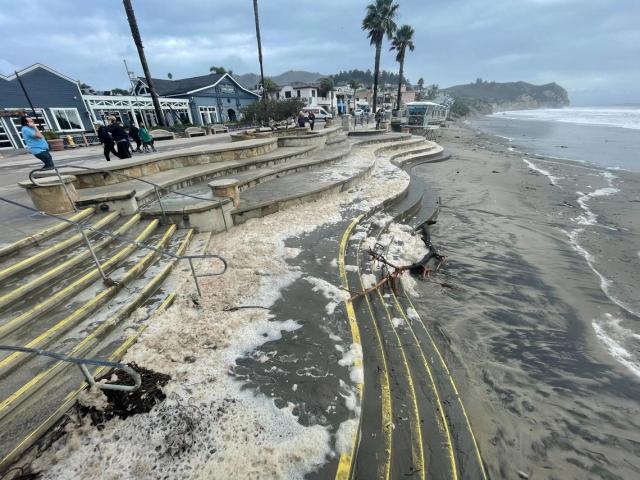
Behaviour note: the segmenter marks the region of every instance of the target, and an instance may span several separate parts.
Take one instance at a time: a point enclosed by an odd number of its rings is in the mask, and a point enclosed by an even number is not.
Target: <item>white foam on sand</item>
[[[570,232],[565,232],[569,238],[569,242],[573,249],[577,251],[586,260],[589,267],[598,277],[600,281],[600,285],[601,289],[610,300],[633,316],[640,317],[639,313],[633,310],[633,308],[625,302],[621,300],[612,293],[613,282],[602,274],[595,266],[596,261],[592,254],[582,247],[578,242],[578,236],[585,230],[581,229],[577,229]]]
[[[527,165],[530,169],[535,171],[547,177],[552,185],[557,185],[558,180],[562,179],[562,177],[558,177],[553,175],[547,170],[541,168],[536,165],[528,159],[522,158],[522,159]]]
[[[99,431],[87,420],[78,427],[70,424],[68,433],[35,460],[34,467],[46,479],[104,478],[109,471],[114,473],[113,478],[154,479],[160,477],[191,479],[225,478],[301,479],[331,457],[331,433],[322,425],[302,426],[290,407],[277,408],[272,399],[243,387],[244,383],[229,374],[237,359],[253,351],[266,342],[280,339],[283,331],[291,331],[301,326],[294,320],[276,321],[266,309],[246,309],[225,311],[226,307],[246,305],[272,306],[281,296],[282,290],[302,276],[301,270],[286,261],[300,252],[285,247],[285,240],[313,231],[320,226],[342,221],[346,210],[373,208],[385,199],[400,193],[408,184],[408,176],[384,158],[377,158],[372,180],[342,193],[328,196],[318,202],[302,203],[291,209],[250,221],[211,238],[210,251],[223,255],[230,266],[224,276],[201,278],[203,297],[196,306],[192,300],[193,287],[187,271],[175,270],[174,285],[182,283],[175,303],[170,309],[148,320],[145,332],[123,359],[172,376],[164,390],[168,398],[146,414],[139,414],[124,420],[112,419]],[[362,383],[363,372],[356,359],[363,354],[352,347],[344,360],[352,383]],[[355,388],[345,384],[346,405],[359,415],[359,406]],[[333,296],[335,287],[311,281],[324,295]],[[216,269],[215,262],[203,261],[197,267],[200,272]],[[373,156],[374,147],[363,149],[362,155]],[[310,367],[320,377],[320,368]],[[347,426],[341,432],[348,436]]]
[[[592,322],[593,327],[596,335],[606,348],[610,355],[640,378],[640,359],[628,350],[631,349],[637,352],[640,346],[640,335],[637,334],[621,325],[622,319],[615,317],[607,312],[603,318]]]
[[[315,277],[304,277],[304,280],[312,284],[313,286],[312,291],[315,292],[320,293],[326,298],[331,301],[325,306],[326,312],[330,315],[334,313],[336,308],[340,303],[344,302],[350,298],[350,294],[346,291],[322,279]]]
[[[373,287],[378,281],[375,275],[371,274],[363,274],[361,275],[362,285],[365,290]]]
[[[339,455],[350,451],[352,443],[352,440],[356,432],[358,426],[358,422],[354,419],[350,419],[341,423],[336,434],[336,451]]]
[[[575,221],[579,224],[588,226],[597,224],[597,215],[589,208],[588,204],[589,200],[599,197],[614,195],[620,191],[616,188],[610,186],[598,189],[586,194],[582,192],[578,192],[576,193],[581,196],[576,200],[585,213],[573,219]]]

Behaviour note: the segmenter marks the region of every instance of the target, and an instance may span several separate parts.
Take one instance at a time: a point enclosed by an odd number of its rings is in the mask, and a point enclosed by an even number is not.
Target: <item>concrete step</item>
[[[4,282],[0,291],[0,308],[24,300],[29,293],[28,301],[33,302],[37,295],[49,296],[53,289],[60,286],[80,273],[90,269],[94,264],[89,250],[83,243],[78,249],[66,255],[58,255],[33,266],[18,277],[14,277]],[[140,220],[141,216],[137,214],[126,219],[121,219],[117,229],[112,232],[116,235],[124,236],[136,226]],[[110,246],[114,247],[114,239],[109,236],[100,237],[96,239],[90,239],[94,252],[99,255]]]
[[[66,222],[60,222],[48,228],[23,238],[15,242],[0,246],[0,260],[16,252],[18,252],[40,244],[45,240],[71,227],[72,225]],[[92,208],[86,208],[71,216],[68,220],[79,222],[84,220],[94,214],[95,210]]]
[[[76,297],[87,288],[95,284],[101,277],[98,268],[92,267],[89,271],[76,278],[72,282],[36,303],[31,303],[28,308],[17,315],[7,315],[3,310],[0,322],[0,341],[5,341],[6,337],[16,330],[23,328],[37,318],[59,305],[64,305],[72,298]],[[127,244],[116,252],[105,261],[101,262],[101,266],[104,272],[109,274],[132,254],[137,248],[135,244]],[[135,242],[143,242],[148,239],[159,224],[159,220],[153,220],[146,225],[144,230],[135,238]]]
[[[164,190],[177,190],[221,176],[236,174],[251,169],[262,168],[267,166],[285,162],[291,159],[303,157],[314,149],[314,145],[300,147],[280,147],[268,153],[243,159],[237,159],[175,168],[146,175],[142,179],[158,185]],[[116,184],[80,189],[77,205],[82,206],[98,205],[108,202],[117,197],[127,194],[133,197],[141,206],[155,199],[155,190],[153,185],[136,180],[128,180]]]

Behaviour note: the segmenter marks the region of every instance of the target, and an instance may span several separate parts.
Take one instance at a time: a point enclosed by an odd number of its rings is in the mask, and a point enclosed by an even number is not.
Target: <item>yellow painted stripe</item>
[[[80,393],[87,387],[84,385],[71,392],[66,396],[62,404],[46,419],[37,427],[33,430],[10,452],[0,461],[0,472],[6,468],[13,462],[28,448],[61,418],[71,407]],[[108,359],[109,361],[116,362],[120,360],[131,345],[136,342],[139,335],[147,328],[143,325],[138,328],[137,332],[129,336],[114,352]],[[99,367],[93,371],[94,378],[98,378],[108,372],[109,367]],[[160,307],[166,309],[174,299],[169,299],[170,295],[163,303]]]
[[[455,395],[465,419],[466,424],[474,446],[475,454],[481,470],[483,480],[487,480],[488,478],[479,448],[477,440],[474,433],[468,416],[460,395],[455,382],[447,365],[436,343],[430,333],[426,325],[413,304],[409,296],[405,295],[411,307],[415,312],[423,328],[436,352],[440,362],[446,373],[449,382],[455,393]]]
[[[38,315],[54,307],[69,297],[76,294],[101,275],[96,267],[66,287],[52,295],[52,296],[15,318],[0,326],[0,339],[29,321]],[[137,248],[135,244],[129,244],[119,251],[112,257],[105,262],[101,264],[104,271],[107,271],[126,257]],[[159,223],[156,218],[136,237],[135,242],[142,242],[152,233]]]
[[[123,287],[119,285],[114,285],[100,292],[70,315],[66,317],[25,345],[26,348],[42,348],[47,345],[50,340],[66,330],[76,322],[81,319],[100,306],[114,294]],[[120,283],[125,285],[146,269],[157,254],[156,252],[152,251],[125,273]],[[0,374],[4,374],[9,369],[15,366],[20,359],[24,359],[29,355],[21,352],[14,352],[0,361]],[[176,225],[171,225],[157,243],[155,248],[162,249],[170,239],[176,229]]]
[[[353,436],[350,451],[341,454],[339,460],[337,470],[335,476],[336,480],[350,480],[356,452],[358,435],[356,431]],[[348,289],[348,283],[345,266],[345,259],[347,243],[354,228],[364,216],[360,215],[352,221],[345,231],[340,242],[338,260],[339,273],[343,288]],[[345,303],[350,328],[353,342],[361,347],[360,334],[352,302],[349,298]],[[360,404],[362,403],[362,399],[364,384],[357,384],[358,398]],[[362,368],[362,359],[356,358],[353,366]]]
[[[19,299],[31,291],[47,283],[68,271],[76,265],[91,256],[90,251],[86,249],[81,253],[38,276],[28,283],[17,288],[0,297],[0,308],[9,304]],[[135,214],[114,233],[117,235],[123,235],[133,226],[139,222],[141,218],[140,214]],[[108,236],[92,245],[93,251],[98,251],[105,247],[110,243],[114,241],[113,237]]]
[[[439,413],[439,422],[442,429],[445,433],[447,441],[447,449],[449,457],[453,480],[458,480],[458,471],[453,442],[449,426],[444,414],[444,408],[430,367],[421,345],[406,314],[400,305],[394,291],[390,290],[395,302],[396,309],[403,317],[412,335],[420,353],[424,367],[428,375],[436,400]]]
[[[81,340],[70,352],[70,356],[81,356],[96,339],[112,328],[129,315],[143,302],[147,299],[153,290],[164,280],[177,261],[173,258],[139,293],[134,301],[130,302],[111,317],[103,322],[88,335]],[[47,370],[38,374],[0,403],[0,419],[7,414],[20,403],[25,400],[27,395],[31,395],[66,367],[73,366],[67,362],[59,361]],[[193,235],[193,230],[189,230],[177,250],[176,255],[182,255]],[[155,312],[164,312],[173,302],[175,298],[175,293],[170,293]]]
[[[388,321],[396,337],[398,349],[401,355],[403,366],[405,371],[409,389],[409,393],[412,401],[413,419],[411,423],[411,428],[413,433],[412,444],[412,455],[416,462],[416,466],[420,473],[420,479],[426,480],[426,465],[422,435],[421,420],[418,404],[416,391],[410,367],[399,335],[393,325],[392,318],[381,293],[378,288],[376,291],[386,313]]]
[[[80,242],[83,238],[81,234],[77,233],[69,238],[41,251],[34,255],[24,259],[0,271],[0,281],[5,279],[38,263],[39,262],[49,258],[58,253]],[[92,228],[99,229],[107,225],[119,217],[119,212],[111,212],[92,225]]]
[[[386,457],[379,470],[379,477],[389,480],[391,473],[391,466],[393,450],[393,433],[394,429],[393,422],[392,402],[388,366],[381,333],[378,327],[368,294],[364,296],[369,312],[371,323],[376,337],[378,354],[380,359],[380,370],[379,374],[381,386],[381,421],[384,432]],[[361,290],[366,290],[362,281],[360,267],[361,263],[361,248],[363,241],[362,239],[358,244],[356,256]]]
[[[61,222],[41,231],[0,248],[0,257],[7,255],[23,248],[35,245],[47,238],[48,238],[72,226],[72,224],[65,222]],[[70,221],[78,222],[92,215],[95,211],[93,207],[92,207],[81,210],[69,218]]]
[[[71,314],[61,320],[52,327],[42,333],[25,345],[28,348],[42,348],[47,345],[50,340],[66,330],[76,322],[87,315],[100,306],[119,290],[123,287],[119,285],[115,285],[102,291]],[[148,254],[125,273],[120,282],[121,285],[125,285],[148,267],[157,252],[152,252]],[[17,363],[24,359],[30,355],[20,352],[15,352],[3,358],[0,362],[0,375],[5,374],[8,369],[15,367]],[[176,225],[171,225],[156,245],[156,248],[160,249],[168,242],[176,228]]]

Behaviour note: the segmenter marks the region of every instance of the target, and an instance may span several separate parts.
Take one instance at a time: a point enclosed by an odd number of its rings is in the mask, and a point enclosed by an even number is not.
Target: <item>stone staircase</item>
[[[208,236],[200,234],[196,245],[189,246],[197,232],[214,232],[308,201],[345,190],[368,179],[377,155],[389,155],[398,165],[438,156],[442,148],[417,136],[377,132],[349,137],[336,127],[317,134],[289,134],[281,137],[246,138],[193,151],[178,151],[117,163],[63,168],[60,172],[72,176],[78,199],[76,203],[82,209],[71,218],[90,228],[85,230],[107,280],[103,279],[81,234],[72,226],[63,223],[0,248],[0,344],[49,350],[76,357],[119,360],[144,328],[145,322],[155,310],[167,308],[173,297],[165,285],[167,276],[187,249],[200,254],[206,247]],[[59,420],[73,404],[85,385],[77,366],[46,357],[0,350],[0,474]],[[213,180],[234,180],[240,196],[239,201],[214,195],[208,183]],[[375,147],[373,156],[359,153],[367,144]],[[409,201],[420,202],[419,193]],[[94,231],[110,232],[117,238]],[[92,373],[106,373],[102,367]],[[140,314],[131,316],[143,306]]]

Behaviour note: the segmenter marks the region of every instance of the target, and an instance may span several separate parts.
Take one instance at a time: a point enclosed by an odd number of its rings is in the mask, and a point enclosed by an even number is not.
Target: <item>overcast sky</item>
[[[400,0],[398,24],[409,23],[415,28],[416,51],[407,56],[405,73],[415,83],[420,76],[427,82],[447,86],[472,81],[479,77],[487,80],[506,81],[522,80],[540,84],[555,81],[568,89],[574,105],[593,105],[640,102],[640,0]],[[0,51],[0,73],[6,74],[36,62],[43,63],[99,89],[128,86],[122,58],[140,75],[141,71],[122,4],[119,0],[90,1],[68,0],[28,1],[0,0],[0,31],[4,37]],[[169,71],[176,78],[207,73],[210,65],[222,65],[239,73],[258,72],[252,0],[133,0],[152,75],[164,79]],[[275,75],[290,69],[316,71],[327,74],[351,68],[373,69],[374,52],[360,27],[367,0],[260,0],[260,14],[266,75]],[[398,67],[385,41],[381,67],[394,70]]]

